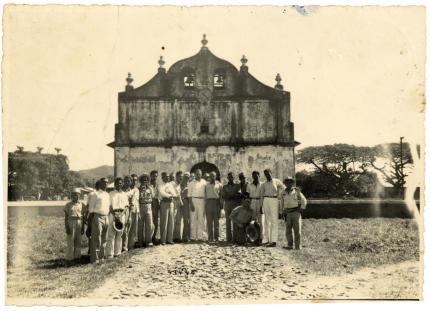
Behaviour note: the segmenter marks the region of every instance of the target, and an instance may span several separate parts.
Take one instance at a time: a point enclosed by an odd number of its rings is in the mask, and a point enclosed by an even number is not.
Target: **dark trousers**
[[[177,199],[175,203],[176,207],[175,225],[174,230],[174,239],[176,239],[180,241],[186,241],[190,240],[190,220],[189,199],[187,198],[183,198],[182,201],[183,202],[182,207]]]
[[[181,215],[183,220],[183,224],[182,239],[184,241],[189,241],[190,239],[190,233],[191,229],[190,224],[190,216],[191,218],[190,212],[190,208],[189,204],[190,199],[188,198],[184,198],[183,201],[182,211]]]
[[[221,206],[220,201],[219,199],[206,199],[205,209],[208,235],[208,241],[220,240],[219,239],[219,222]]]
[[[230,215],[233,209],[239,205],[236,201],[226,200],[224,204],[225,213],[226,223],[226,238],[227,242],[231,242],[233,241],[232,228],[232,222],[230,218]]]
[[[293,246],[293,231],[294,233],[294,241],[295,247],[296,249],[300,249],[301,232],[301,213],[300,211],[296,211],[294,212],[290,212],[286,214],[286,235],[288,246],[291,247]]]
[[[159,222],[160,208],[160,204],[158,200],[159,199],[154,199],[152,203],[152,213],[153,217],[152,218],[154,226],[154,230],[152,238],[154,241],[156,238],[156,236],[159,229]]]
[[[239,227],[237,224],[233,223],[233,242],[240,245],[244,245],[246,242],[246,229],[245,231],[246,226],[244,225],[243,227]]]

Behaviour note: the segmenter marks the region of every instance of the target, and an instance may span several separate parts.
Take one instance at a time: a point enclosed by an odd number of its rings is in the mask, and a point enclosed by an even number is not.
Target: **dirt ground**
[[[413,220],[395,219],[304,219],[303,224],[303,249],[299,251],[281,249],[285,242],[285,230],[281,221],[279,236],[280,242],[277,248],[233,246],[224,243],[214,244],[201,243],[168,245],[142,249],[136,249],[100,265],[94,265],[83,262],[71,267],[64,266],[65,234],[60,234],[64,226],[62,217],[38,217],[34,218],[10,218],[8,225],[8,249],[7,304],[29,305],[34,302],[26,299],[36,299],[40,303],[46,299],[55,304],[144,305],[203,303],[257,303],[305,300],[317,301],[331,299],[421,299],[419,237],[417,227]],[[82,254],[86,253],[86,240],[84,239]],[[221,232],[224,239],[224,220],[222,220]]]
[[[164,304],[169,301],[180,301],[184,303],[195,301],[208,302],[219,300],[228,301],[267,302],[271,301],[312,299],[313,300],[338,299],[416,299],[420,297],[419,288],[419,275],[418,262],[411,261],[374,268],[365,268],[350,274],[335,276],[319,276],[296,263],[294,251],[253,247],[227,246],[222,247],[204,244],[191,244],[186,246],[176,245],[145,250],[140,254],[135,256],[103,285],[88,295],[90,299],[105,297],[107,303],[122,304],[124,299],[126,303]]]

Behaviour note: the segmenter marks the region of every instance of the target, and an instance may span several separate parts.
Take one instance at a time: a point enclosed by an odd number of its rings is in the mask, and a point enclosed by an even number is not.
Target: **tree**
[[[86,186],[78,173],[70,171],[67,156],[60,154],[43,154],[36,152],[15,152],[9,153],[8,162],[8,171],[14,173],[13,179],[13,183],[10,188],[10,198],[22,198],[29,197],[47,199],[51,199],[57,196],[67,196],[72,187]]]
[[[405,183],[405,178],[409,169],[413,166],[413,161],[409,144],[404,142],[402,145],[402,151],[399,143],[390,143],[388,144],[381,144],[374,147],[373,157],[371,164],[373,168],[381,173],[384,180],[392,186],[397,194],[401,194]]]
[[[312,165],[316,174],[320,174],[329,179],[329,187],[336,195],[341,197],[350,194],[351,186],[362,175],[367,174],[374,154],[372,147],[362,147],[346,144],[335,144],[333,145],[317,146],[304,148],[298,152],[297,157],[298,162]]]

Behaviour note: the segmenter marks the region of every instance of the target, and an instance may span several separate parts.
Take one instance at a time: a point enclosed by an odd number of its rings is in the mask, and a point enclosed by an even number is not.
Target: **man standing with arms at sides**
[[[154,227],[152,217],[153,213],[152,211],[153,193],[149,185],[149,177],[146,173],[140,176],[139,203],[139,230],[138,234],[140,246],[144,246],[149,247],[153,246],[152,240]]]
[[[252,177],[253,181],[247,185],[247,191],[249,195],[251,202],[250,206],[252,211],[252,220],[257,221],[260,226],[260,239],[259,244],[267,242],[264,237],[264,228],[263,224],[264,220],[264,215],[262,214],[260,200],[261,183],[259,179],[261,174],[257,171],[252,171]]]
[[[131,174],[131,183],[129,193],[129,199],[130,223],[129,228],[128,243],[127,247],[129,251],[134,248],[137,237],[137,233],[139,217],[139,190],[137,186],[137,182],[138,178],[136,174]],[[151,224],[152,222],[152,214],[151,216]],[[149,182],[149,177],[148,180]]]
[[[162,172],[161,176],[163,183],[159,185],[159,195],[161,199],[160,208],[160,239],[161,245],[169,244],[173,244],[173,240],[174,222],[175,219],[174,214],[174,200],[177,194],[172,184],[169,180],[169,177],[166,172]]]
[[[271,169],[267,169],[263,171],[267,180],[261,186],[260,199],[260,203],[262,207],[265,219],[265,238],[268,240],[267,247],[275,247],[278,239],[278,227],[279,205],[279,200],[278,200],[280,193],[284,188],[284,186],[280,180],[272,177]]]
[[[122,250],[122,238],[124,229],[116,230],[115,225],[116,221],[122,222],[125,228],[125,212],[128,207],[129,202],[127,194],[123,190],[123,179],[119,177],[114,181],[115,189],[109,193],[110,199],[110,208],[109,221],[108,236],[106,250],[106,255],[108,259],[119,256]]]
[[[190,175],[190,174],[186,172],[183,176],[181,184],[181,197],[182,203],[181,212],[177,214],[180,214],[181,218],[177,218],[177,222],[175,222],[175,230],[177,229],[176,228],[180,227],[181,222],[183,219],[183,224],[182,237],[181,242],[186,243],[190,242],[190,211],[188,193],[188,186]]]
[[[220,212],[222,208],[221,202],[221,198],[222,184],[216,180],[216,173],[212,171],[209,175],[209,182],[205,188],[205,197],[206,201],[205,204],[206,218],[208,234],[208,242],[210,243],[219,241],[219,224]]]
[[[124,211],[124,217],[125,221],[124,225],[124,229],[122,237],[122,252],[127,252],[128,250],[128,244],[129,234],[131,223],[131,217],[130,206],[132,205],[132,201],[131,190],[132,180],[131,176],[125,176],[123,182],[123,187],[122,189],[125,195],[127,196],[128,200],[127,208]]]
[[[234,179],[235,177],[233,173],[229,172],[227,176],[228,182],[227,184],[223,186],[222,191],[222,198],[224,202],[224,206],[226,222],[226,239],[228,243],[234,242],[233,241],[232,226],[232,222],[230,218],[231,213],[234,208],[240,205],[240,192],[239,194],[240,186],[234,183]]]
[[[281,194],[281,209],[283,218],[286,224],[286,236],[288,245],[285,249],[293,249],[293,236],[292,231],[294,231],[294,242],[296,251],[301,249],[300,241],[301,239],[301,211],[305,209],[307,204],[307,201],[305,197],[301,192],[299,188],[293,187],[294,183],[294,179],[292,177],[288,177],[284,180],[285,190]]]
[[[158,177],[158,171],[154,170],[150,172],[150,184],[149,186],[153,194],[152,210],[153,216],[154,231],[152,239],[154,245],[158,245],[160,241],[157,241],[156,237],[159,227],[160,204],[159,198],[158,187],[157,179]]]
[[[66,260],[68,266],[74,260],[79,260],[81,257],[81,236],[84,232],[83,231],[83,213],[82,215],[83,207],[83,203],[79,202],[80,189],[76,188],[71,191],[71,200],[66,204],[64,209],[65,215],[65,227],[67,238]]]
[[[191,221],[190,225],[191,229],[191,233],[190,234],[191,240],[204,240],[205,231],[206,231],[204,222],[205,206],[205,191],[206,181],[202,177],[202,172],[199,168],[195,172],[195,179],[189,185],[188,195],[190,199],[190,207],[191,215],[190,219]]]
[[[110,209],[110,199],[109,195],[106,191],[107,183],[108,182],[106,178],[102,178],[99,182],[99,190],[96,191],[94,196],[89,203],[89,210],[90,216],[92,213],[91,230],[91,244],[90,259],[91,263],[98,263],[104,260],[108,229],[109,221],[108,217]]]
[[[177,171],[179,172],[176,172],[175,180],[172,184],[174,189],[175,189],[175,196],[174,200],[175,210],[174,232],[174,237],[173,241],[177,243],[183,242],[182,241],[181,231],[182,227],[181,222],[182,218],[183,204],[181,193],[181,186],[183,178],[183,174],[182,171]]]

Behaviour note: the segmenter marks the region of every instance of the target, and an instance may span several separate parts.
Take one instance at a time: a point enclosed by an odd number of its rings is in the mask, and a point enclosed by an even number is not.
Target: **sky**
[[[126,73],[132,72],[135,87],[142,85],[157,73],[159,55],[164,55],[166,69],[178,60],[192,56],[199,51],[203,32],[207,35],[208,47],[215,55],[230,62],[239,68],[242,55],[246,55],[250,73],[263,83],[274,87],[276,74],[281,73],[283,88],[291,93],[292,120],[295,124],[295,139],[301,143],[298,149],[310,146],[337,143],[346,143],[370,146],[387,142],[397,142],[402,135],[407,142],[418,143],[424,140],[425,8],[419,7],[310,7],[305,14],[292,7],[193,7],[61,6],[8,6],[4,8],[3,67],[3,138],[5,151],[15,151],[17,145],[36,151],[37,146],[45,147],[43,152],[53,152],[57,146],[68,156],[71,169],[75,170],[92,168],[101,165],[113,165],[113,150],[106,145],[114,140],[114,128],[118,115],[117,92],[124,91]]]

